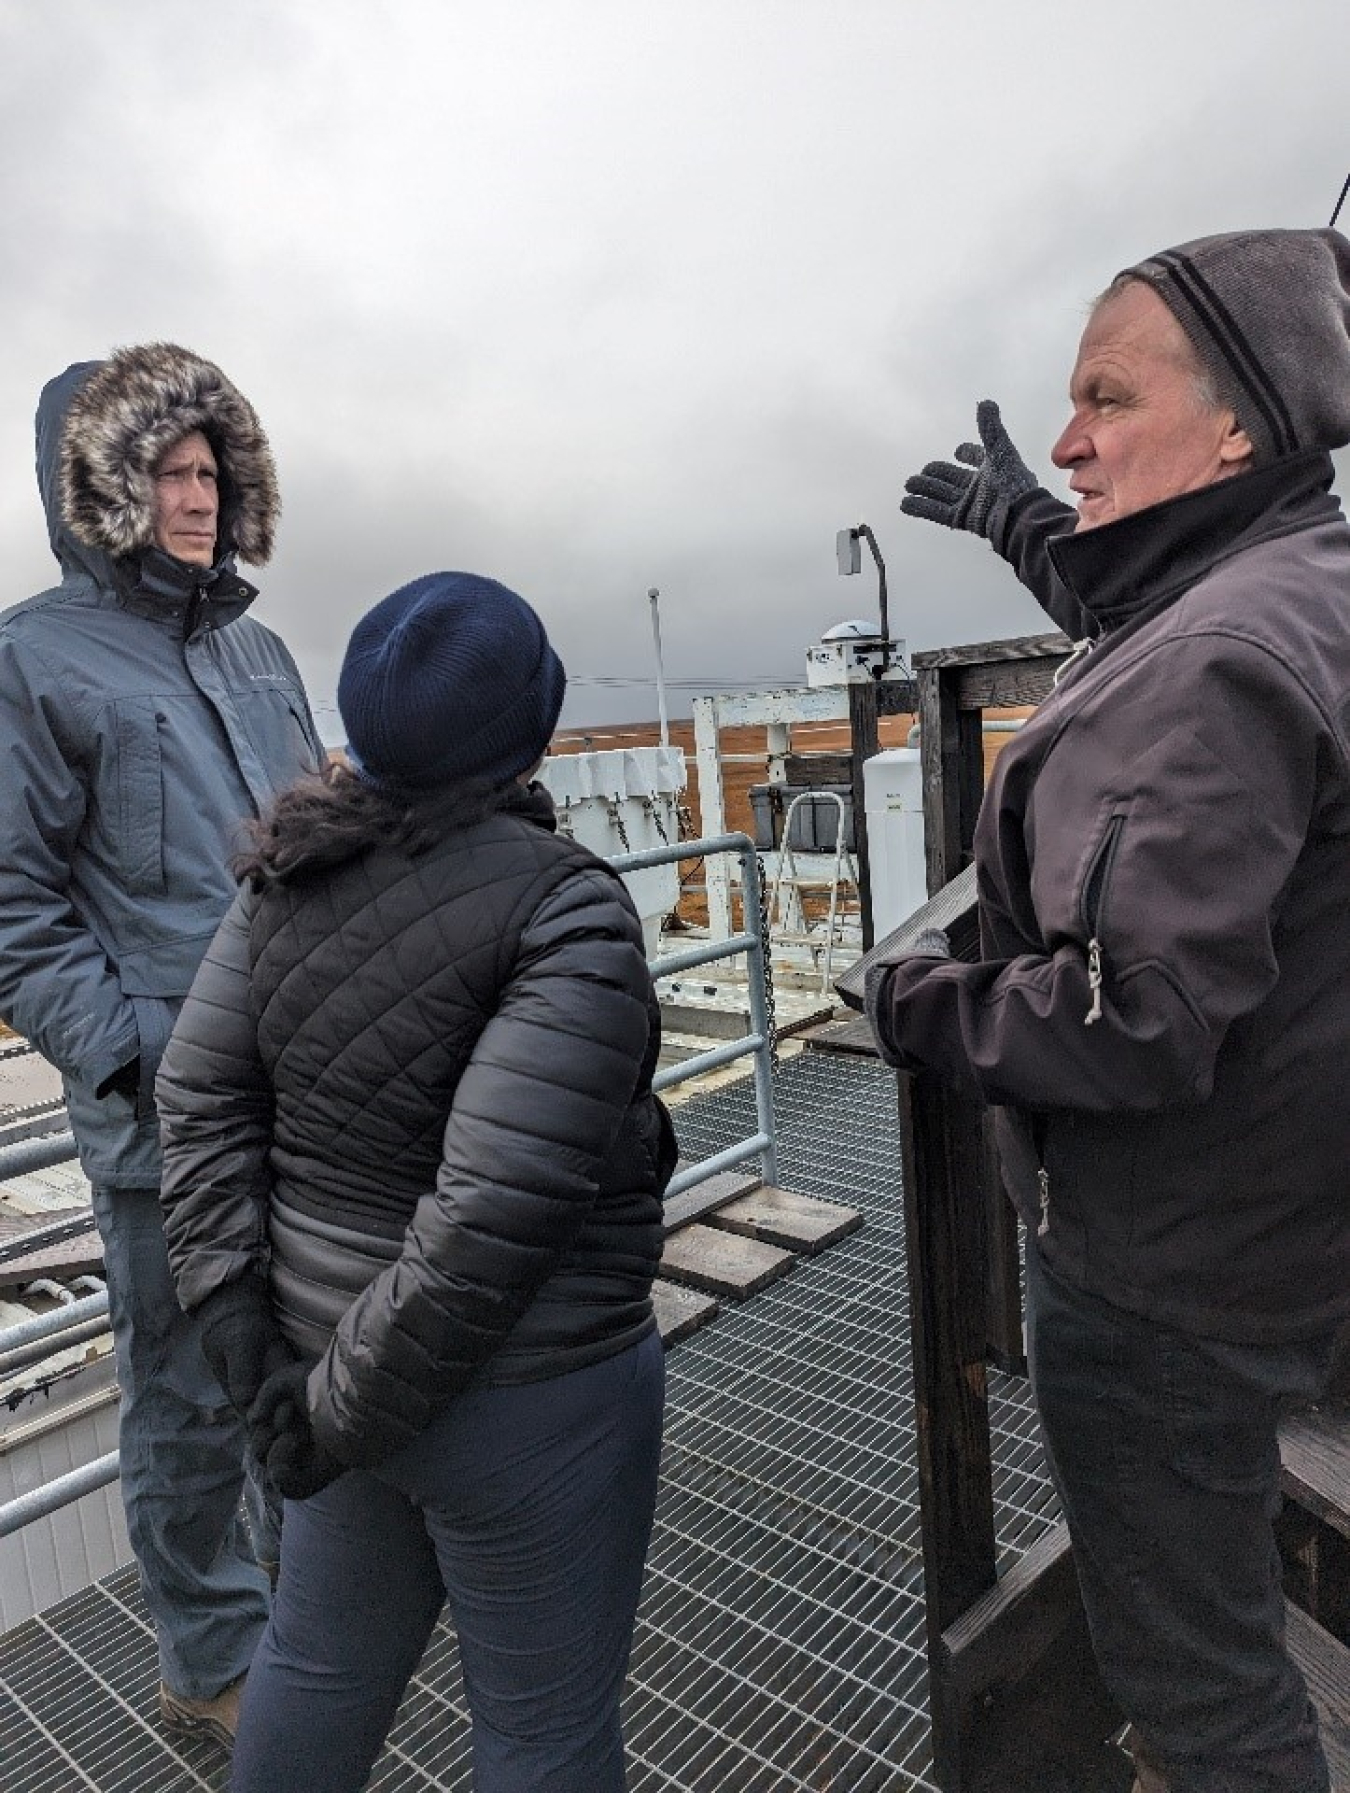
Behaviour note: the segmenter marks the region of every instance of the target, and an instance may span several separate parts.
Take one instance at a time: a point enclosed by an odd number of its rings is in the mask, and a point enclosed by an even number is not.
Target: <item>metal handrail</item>
[[[777,1175],[766,949],[762,934],[749,929],[730,938],[649,962],[654,976],[665,976],[743,954],[747,959],[751,1033],[656,1072],[652,1087],[658,1091],[749,1055],[754,1059],[757,1132],[675,1174],[665,1194],[668,1199],[757,1156],[766,1182],[775,1183]],[[108,1296],[105,1290],[0,1332],[0,1376],[107,1330]],[[114,1451],[0,1506],[0,1539],[118,1479],[120,1454]],[[729,852],[741,859],[745,915],[763,915],[762,881],[757,850],[747,834],[735,833],[620,856],[610,862],[620,872]],[[0,1148],[0,1182],[71,1159],[77,1153],[73,1134],[65,1132]]]
[[[748,927],[740,934],[648,962],[654,977],[669,976],[701,965],[744,954],[747,960],[751,1033],[658,1072],[652,1086],[658,1092],[743,1056],[753,1055],[758,1146],[742,1141],[731,1164],[758,1155],[764,1180],[773,1185],[777,1179],[776,1145],[772,1077],[772,1030],[769,1018],[767,947],[763,936]],[[618,856],[608,861],[618,873],[720,854],[736,854],[741,860],[744,915],[763,915],[762,877],[757,849],[747,834],[735,832],[711,838],[674,843],[658,848]],[[667,1189],[667,1199],[715,1176],[727,1166],[723,1152],[679,1172]]]

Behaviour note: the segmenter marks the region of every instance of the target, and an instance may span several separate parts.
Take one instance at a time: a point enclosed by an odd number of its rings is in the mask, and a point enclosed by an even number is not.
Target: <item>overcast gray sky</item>
[[[972,432],[975,401],[994,395],[1025,456],[1063,490],[1048,462],[1086,302],[1122,266],[1189,236],[1246,226],[1325,224],[1350,164],[1349,0],[1133,0],[1089,7],[1056,0],[666,0],[241,0],[213,9],[139,0],[0,0],[0,555],[7,603],[51,582],[52,566],[32,476],[32,413],[41,383],[66,364],[139,339],[177,339],[218,361],[258,407],[279,459],[285,519],[258,610],[292,645],[332,739],[335,674],[350,625],[380,595],[438,565],[491,573],[537,604],[572,674],[566,723],[654,716],[653,690],[587,681],[652,675],[647,587],[659,585],[668,675],[674,680],[800,679],[805,645],[836,620],[874,611],[875,579],[836,576],[835,530],[867,520],[888,559],[893,624],[914,648],[1039,630],[1041,613],[982,544],[899,516],[903,477]]]

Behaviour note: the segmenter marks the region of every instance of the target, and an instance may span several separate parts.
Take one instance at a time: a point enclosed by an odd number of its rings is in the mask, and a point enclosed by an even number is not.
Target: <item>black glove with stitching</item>
[[[1025,464],[1001,422],[998,404],[986,399],[977,405],[977,425],[983,446],[964,442],[955,451],[957,463],[935,460],[907,480],[900,510],[910,515],[989,538],[990,519],[997,505],[1008,503],[1036,489],[1040,483]]]
[[[267,1377],[248,1414],[248,1434],[251,1451],[263,1465],[275,1488],[287,1499],[304,1500],[317,1493],[343,1473],[347,1466],[323,1449],[315,1438],[308,1411],[307,1384],[311,1364],[297,1361]]]

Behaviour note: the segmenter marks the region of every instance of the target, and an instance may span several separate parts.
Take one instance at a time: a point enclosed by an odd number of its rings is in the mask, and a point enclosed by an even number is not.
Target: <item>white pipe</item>
[[[659,616],[659,588],[653,587],[647,592],[650,601],[656,666],[656,681],[661,745],[668,747],[670,743],[664,677]]]
[[[1020,730],[1025,724],[1025,718],[1010,718],[1008,719],[990,719],[982,722],[982,730],[986,733],[1011,733]],[[907,733],[906,746],[912,748],[919,744],[921,737],[921,726],[915,722]]]

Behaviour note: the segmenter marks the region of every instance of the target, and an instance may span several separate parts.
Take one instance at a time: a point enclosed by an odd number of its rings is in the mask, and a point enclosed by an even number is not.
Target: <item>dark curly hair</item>
[[[248,824],[249,846],[231,862],[235,878],[256,888],[292,881],[317,870],[334,867],[380,845],[415,855],[447,834],[482,820],[507,803],[511,789],[480,780],[463,782],[426,793],[379,788],[362,781],[343,762],[329,762],[319,774],[306,775],[281,791],[265,813]]]

